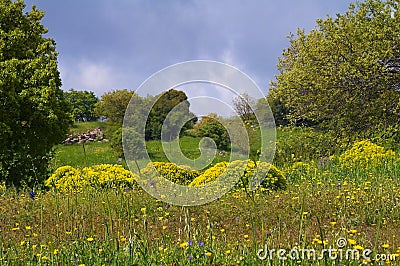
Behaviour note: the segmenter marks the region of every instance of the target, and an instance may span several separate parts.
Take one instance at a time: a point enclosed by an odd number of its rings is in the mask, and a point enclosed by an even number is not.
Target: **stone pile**
[[[100,142],[109,142],[107,141],[109,140],[104,138],[104,134],[100,128],[95,128],[95,129],[79,134],[71,134],[61,143],[65,145],[66,145],[78,143],[83,143],[99,141]]]

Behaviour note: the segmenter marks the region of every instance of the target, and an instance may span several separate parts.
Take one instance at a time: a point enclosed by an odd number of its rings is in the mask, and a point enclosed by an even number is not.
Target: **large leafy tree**
[[[71,121],[71,116],[69,112],[69,107],[60,88],[61,84],[60,76],[57,67],[57,54],[54,39],[44,37],[48,30],[40,23],[45,13],[33,7],[31,11],[26,13],[24,11],[25,6],[23,1],[0,0],[0,135],[0,178],[8,183],[18,185],[23,184],[30,185],[41,182],[46,177],[50,152],[53,146],[61,141],[65,136]]]
[[[398,8],[398,1],[368,0],[349,5],[348,11],[343,14],[318,20],[316,28],[308,33],[303,30],[298,30],[296,35],[290,36],[290,46],[284,50],[283,55],[279,60],[278,66],[279,72],[268,96],[270,102],[278,102],[282,111],[289,112],[287,116],[292,123],[304,121],[321,129],[332,132],[338,137],[369,136],[378,130],[382,131],[390,127],[396,127],[400,121],[400,15]]]
[[[67,92],[65,92],[65,97],[72,109],[75,121],[80,121],[78,122],[87,121],[94,121],[99,117],[95,113],[95,105],[99,100],[92,91],[78,91],[71,89]]]
[[[100,116],[106,116],[108,122],[122,125],[126,109],[131,99],[135,94],[133,91],[129,91],[126,89],[121,90],[115,90],[106,93],[102,95],[100,100],[95,106],[95,113]]]
[[[164,124],[166,124],[164,140],[170,140],[176,138],[180,133],[192,128],[197,119],[189,110],[190,105],[184,92],[172,89],[171,89],[157,96],[157,100],[151,108],[146,124],[145,135],[146,140],[157,139],[161,139],[161,132]],[[172,126],[175,125],[179,125],[184,120],[188,121],[183,126],[180,132],[177,133],[177,129]],[[166,120],[168,114],[176,107],[177,107],[170,116],[168,120]]]

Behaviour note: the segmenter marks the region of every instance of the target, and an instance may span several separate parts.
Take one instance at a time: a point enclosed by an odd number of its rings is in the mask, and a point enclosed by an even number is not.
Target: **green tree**
[[[182,120],[189,119],[189,121],[184,124],[181,130],[178,134],[192,128],[197,119],[189,110],[190,105],[187,99],[186,94],[182,91],[172,89],[167,91],[156,97],[159,97],[155,103],[152,107],[146,124],[145,136],[147,140],[161,139],[161,131],[164,123],[166,123],[166,130],[164,140],[170,140],[176,138],[177,136],[175,127],[173,127],[174,123],[180,124]],[[177,105],[178,107],[174,112],[170,118],[166,121],[168,115]]]
[[[61,84],[60,76],[57,67],[57,54],[54,39],[44,37],[48,30],[40,23],[45,13],[34,8],[29,12],[24,12],[25,5],[23,1],[0,0],[0,103],[1,107],[0,112],[0,179],[4,180],[9,184],[19,185],[23,184],[28,185],[38,184],[47,177],[48,164],[52,147],[64,139],[72,119],[69,112],[69,107],[60,88]]]
[[[100,100],[95,106],[95,113],[99,116],[106,116],[108,122],[122,125],[126,109],[132,97],[135,93],[126,89],[122,90],[116,90],[106,93],[102,95]]]
[[[283,55],[279,60],[278,67],[280,73],[272,84],[270,99],[279,99],[283,104],[283,108],[291,113],[286,117],[293,123],[301,121],[306,121],[320,129],[334,132],[337,138],[368,137],[376,131],[381,131],[399,124],[400,106],[400,14],[398,9],[399,1],[368,0],[350,5],[348,11],[343,14],[318,20],[316,28],[307,34],[304,30],[298,30],[296,35],[290,36],[290,46],[284,50]]]
[[[69,104],[72,108],[72,111],[75,121],[81,122],[84,121],[94,121],[99,117],[95,113],[95,105],[100,100],[95,96],[94,92],[84,91],[78,91],[71,89],[67,92],[65,92],[65,97]]]
[[[213,139],[218,149],[223,150],[229,150],[231,146],[230,138],[228,132],[225,128],[223,124],[223,118],[215,113],[211,113],[208,115],[203,117],[199,122],[195,124],[194,129],[196,135],[202,137],[208,137]]]
[[[251,126],[253,126],[257,124],[257,119],[255,115],[254,110],[256,107],[256,100],[252,97],[246,93],[242,94],[242,95],[238,96],[233,99],[233,107],[237,114],[243,121],[246,125]]]

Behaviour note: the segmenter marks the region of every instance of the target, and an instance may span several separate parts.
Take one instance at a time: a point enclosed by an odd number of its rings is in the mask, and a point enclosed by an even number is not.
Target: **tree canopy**
[[[334,132],[337,137],[347,137],[357,135],[365,137],[377,130],[384,130],[391,127],[397,127],[399,121],[400,107],[400,14],[397,1],[369,0],[350,5],[348,10],[343,14],[318,20],[316,28],[308,33],[299,29],[296,35],[290,35],[290,45],[284,52],[278,63],[278,73],[268,96],[269,103],[274,102],[278,105],[276,109],[287,112],[286,116],[293,124],[303,120],[323,130]]]
[[[57,55],[54,39],[44,37],[48,30],[40,23],[45,13],[33,7],[30,12],[24,12],[25,5],[23,1],[0,0],[0,103],[1,107],[0,112],[0,178],[8,183],[17,185],[22,184],[31,185],[46,178],[49,159],[49,153],[54,145],[64,139],[71,121],[68,104],[65,100],[63,91],[60,89],[61,81],[57,65]]]
[[[95,105],[99,100],[92,91],[78,91],[71,89],[67,92],[65,92],[65,97],[67,101],[72,108],[72,111],[75,121],[81,122],[92,121],[96,120],[99,117],[95,113]]]

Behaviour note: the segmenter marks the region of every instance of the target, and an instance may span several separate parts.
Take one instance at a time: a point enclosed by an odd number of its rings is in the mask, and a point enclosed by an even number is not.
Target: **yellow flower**
[[[356,245],[356,241],[352,239],[346,239],[348,240],[348,244],[352,245]]]
[[[87,239],[88,242],[93,242],[94,240],[94,238],[90,237],[88,238]]]
[[[163,225],[165,226],[162,226],[163,231],[164,230],[167,229],[167,226]]]
[[[53,252],[54,255],[58,255],[59,254],[59,250],[57,249],[56,248]]]
[[[225,231],[225,229],[223,228],[219,230],[221,231],[219,232],[224,233]]]
[[[31,226],[26,226],[25,229],[27,230],[31,230]]]
[[[184,247],[188,246],[188,242],[184,242],[180,244],[181,249],[182,248],[186,248]]]
[[[250,238],[249,237],[249,235],[245,234],[244,237],[246,239]]]
[[[359,250],[363,250],[364,248],[363,247],[359,245],[355,245],[354,247],[353,245],[353,248]]]
[[[120,242],[124,242],[128,239],[123,236],[120,237]]]
[[[386,249],[389,248],[389,244],[386,243],[381,246]]]
[[[210,257],[211,257],[212,253],[211,252],[207,252],[206,251],[205,256]]]
[[[334,221],[333,221],[329,223],[333,226],[334,226],[338,223]]]
[[[228,255],[232,252],[230,250],[226,250],[225,253],[227,255]]]

